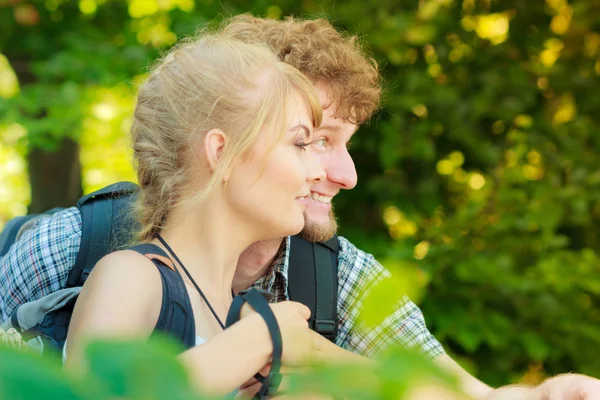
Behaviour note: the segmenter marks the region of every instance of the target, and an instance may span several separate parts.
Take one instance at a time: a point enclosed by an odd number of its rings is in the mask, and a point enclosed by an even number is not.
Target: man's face
[[[351,138],[358,128],[358,126],[335,117],[335,103],[327,109],[323,109],[323,120],[321,126],[314,131],[312,148],[314,154],[320,162],[325,171],[326,177],[311,187],[311,200],[306,203],[307,207],[305,213],[305,225],[301,235],[307,240],[312,242],[329,240],[337,231],[337,224],[332,207],[332,198],[339,193],[340,189],[353,189],[357,183],[357,175],[354,163],[348,151],[348,145]],[[321,85],[315,85],[322,105],[326,105],[330,103],[326,88]]]

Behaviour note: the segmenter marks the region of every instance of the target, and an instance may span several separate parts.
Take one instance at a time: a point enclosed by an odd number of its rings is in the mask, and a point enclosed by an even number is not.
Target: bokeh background
[[[404,286],[421,306],[430,329],[459,362],[489,384],[498,385],[521,380],[536,382],[549,374],[574,371],[600,376],[600,127],[600,2],[593,0],[342,0],[197,0],[0,0],[0,227],[13,216],[74,204],[80,195],[119,180],[134,180],[127,140],[137,85],[154,59],[180,37],[242,11],[274,19],[288,15],[329,18],[339,29],[358,35],[380,66],[386,83],[383,109],[354,137],[351,151],[359,174],[358,188],[335,197],[342,234],[406,279]]]

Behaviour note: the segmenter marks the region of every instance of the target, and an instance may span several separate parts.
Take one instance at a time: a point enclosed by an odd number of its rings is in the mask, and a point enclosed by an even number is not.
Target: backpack
[[[99,259],[129,242],[137,223],[132,216],[131,207],[138,191],[137,185],[130,182],[119,182],[82,197],[77,204],[82,220],[82,230],[81,241],[74,266],[69,272],[65,288],[35,300],[20,305],[11,313],[11,317],[0,326],[4,329],[15,328],[32,349],[42,353],[47,349],[62,350],[74,305],[83,284]],[[338,319],[337,312],[337,268],[339,245],[337,236],[324,243],[310,243],[297,236],[292,236],[288,276],[288,292],[290,300],[299,301],[311,309],[310,328],[335,343],[337,334]],[[0,235],[0,257],[4,256],[13,244],[18,243],[24,233],[31,228],[37,219],[44,218],[62,209],[56,208],[39,215],[29,215],[10,219]],[[193,315],[191,307],[179,308],[183,313],[163,330],[182,344],[190,343],[189,335],[184,328],[186,318]],[[163,304],[177,302],[176,290],[166,290],[163,276]],[[27,268],[25,264],[9,268]]]

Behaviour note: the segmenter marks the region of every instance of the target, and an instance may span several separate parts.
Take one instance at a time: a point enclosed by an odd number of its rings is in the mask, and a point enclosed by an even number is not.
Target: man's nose
[[[355,165],[347,149],[345,148],[330,155],[325,166],[327,174],[327,178],[329,181],[338,185],[342,188],[347,190],[352,189],[357,185],[357,174]]]

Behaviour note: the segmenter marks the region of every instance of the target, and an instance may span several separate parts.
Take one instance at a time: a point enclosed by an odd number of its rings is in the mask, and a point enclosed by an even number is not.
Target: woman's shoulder
[[[150,303],[153,309],[156,303],[160,304],[162,293],[162,285],[160,273],[152,261],[134,250],[126,249],[110,253],[101,258],[95,266],[83,287],[83,291],[96,293],[95,299],[102,299],[111,302],[120,301],[136,303],[141,306]]]
[[[69,357],[73,355],[74,346],[80,350],[83,337],[107,337],[127,335],[136,335],[142,337],[150,335],[158,319],[162,302],[162,285],[159,272],[152,262],[141,254],[131,250],[121,250],[109,254],[101,258],[95,266],[84,284],[74,309],[69,329]]]
[[[147,279],[158,278],[160,283],[158,271],[151,260],[142,254],[130,249],[125,249],[112,252],[106,255],[100,259],[92,271],[90,278],[94,275],[101,275],[111,277],[115,276],[120,278],[120,280],[127,280],[127,278],[134,278]]]
[[[89,325],[100,326],[107,324],[114,326],[131,327],[136,326],[151,329],[157,320],[162,302],[162,282],[159,272],[152,262],[141,254],[131,250],[119,250],[102,257],[95,266],[84,284],[74,313],[74,317],[84,316]]]

